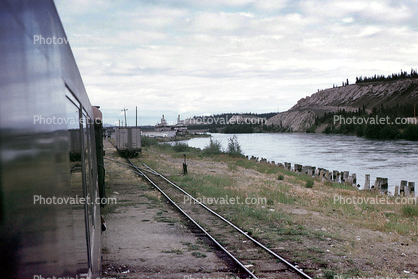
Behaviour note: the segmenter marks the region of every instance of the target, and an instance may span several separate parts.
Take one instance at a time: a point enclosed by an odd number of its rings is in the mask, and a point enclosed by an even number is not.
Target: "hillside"
[[[321,116],[326,112],[336,112],[343,109],[346,111],[355,111],[364,106],[367,112],[371,112],[374,107],[392,107],[397,105],[414,104],[418,102],[418,78],[407,78],[402,80],[369,82],[343,86],[323,90],[305,98],[301,99],[289,110],[279,114],[269,119],[266,124],[270,125],[286,127],[291,127],[293,131],[306,131],[306,129],[313,125],[316,116]]]

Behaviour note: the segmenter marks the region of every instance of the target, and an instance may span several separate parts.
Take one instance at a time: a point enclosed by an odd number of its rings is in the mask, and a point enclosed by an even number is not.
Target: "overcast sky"
[[[359,75],[389,74],[418,67],[418,6],[415,0],[358,0],[285,0],[269,1],[247,0],[126,0],[56,0],[55,2],[92,104],[100,106],[105,118],[123,119],[123,107],[128,109],[128,125],[134,125],[135,109],[138,105],[139,125],[156,124],[164,113],[169,123],[175,123],[178,113],[184,118],[200,115],[227,112],[249,112],[258,113],[288,110],[301,98],[349,79],[352,84]]]

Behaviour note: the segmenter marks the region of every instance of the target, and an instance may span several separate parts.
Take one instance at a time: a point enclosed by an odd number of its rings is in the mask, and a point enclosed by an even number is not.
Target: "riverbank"
[[[239,197],[242,202],[249,198],[256,200],[266,198],[266,204],[208,204],[216,210],[229,218],[253,235],[291,260],[306,266],[317,275],[330,278],[334,275],[363,276],[415,277],[414,273],[418,273],[418,247],[417,243],[418,221],[416,206],[396,204],[394,198],[387,198],[374,192],[360,191],[350,186],[320,182],[315,180],[312,188],[306,188],[306,183],[310,178],[303,175],[297,175],[271,164],[258,163],[243,159],[222,155],[204,158],[199,151],[192,149],[186,152],[176,152],[165,145],[146,150],[141,158],[148,164],[168,175],[185,189],[202,198]],[[180,176],[183,153],[187,153],[189,175]],[[380,198],[387,201],[380,204]],[[354,204],[354,200],[363,202]]]
[[[369,173],[371,184],[378,177],[388,178],[389,191],[393,194],[396,185],[400,185],[401,180],[418,183],[418,175],[415,169],[415,164],[418,158],[418,147],[417,143],[401,140],[389,141],[365,139],[353,136],[299,133],[264,133],[260,134],[236,134],[244,154],[250,157],[254,156],[278,163],[288,162],[293,166],[297,164],[330,170],[349,171],[350,175],[355,173],[357,178],[357,184],[365,186],[365,175]],[[212,139],[220,142],[225,149],[228,144],[228,140],[233,135],[221,134],[212,134]],[[209,139],[203,139],[188,140],[188,146],[203,148],[209,144]]]
[[[372,192],[359,191],[353,187],[314,180],[312,188],[305,187],[311,178],[290,172],[271,164],[259,163],[240,158],[223,155],[204,157],[199,149],[187,148],[177,153],[171,145],[151,145],[144,149],[139,159],[165,174],[192,194],[202,199],[206,198],[207,205],[237,224],[259,240],[290,261],[296,263],[313,277],[322,278],[331,278],[335,275],[341,275],[345,277],[360,276],[380,276],[414,278],[418,272],[418,220],[416,206],[375,202],[384,197]],[[188,175],[181,176],[184,152],[188,159]],[[221,202],[226,196],[247,204],[242,204]],[[126,244],[134,236],[127,233]],[[142,254],[148,254],[145,246]],[[157,194],[157,200],[164,201]],[[361,197],[364,202],[358,203]],[[393,198],[387,200],[394,203]]]

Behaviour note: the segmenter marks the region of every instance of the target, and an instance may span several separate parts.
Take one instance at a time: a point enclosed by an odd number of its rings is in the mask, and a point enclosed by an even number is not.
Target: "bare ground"
[[[212,248],[203,242],[188,229],[182,217],[164,202],[160,202],[159,194],[152,189],[139,178],[134,177],[133,172],[123,166],[111,161],[106,161],[106,168],[108,195],[117,198],[117,205],[108,205],[104,212],[107,229],[103,234],[103,277],[128,278],[186,278],[191,275],[195,278],[214,277],[232,278],[233,274],[231,266],[228,266],[228,261],[220,258]],[[110,146],[106,146],[107,157],[118,159]]]

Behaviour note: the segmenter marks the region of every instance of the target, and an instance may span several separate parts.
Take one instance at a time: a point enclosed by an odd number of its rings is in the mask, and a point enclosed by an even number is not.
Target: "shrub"
[[[308,179],[306,182],[306,183],[305,187],[308,188],[313,188],[314,184],[314,181],[312,179]]]
[[[284,175],[279,175],[278,178],[278,180],[284,180]]]
[[[418,139],[418,125],[408,125],[406,129],[401,133],[400,137],[403,139],[414,141],[417,141]]]
[[[141,146],[144,147],[149,147],[154,145],[158,145],[160,143],[157,140],[157,139],[146,136],[142,136],[141,139]]]
[[[323,132],[323,133],[328,134],[330,134],[332,131],[330,126],[327,126]]]
[[[234,156],[239,157],[243,156],[243,155],[240,144],[239,144],[236,136],[234,135],[233,137],[229,138],[228,143],[227,153],[231,156]]]
[[[189,151],[190,148],[187,143],[176,142],[173,146],[174,151],[179,152],[184,152]]]
[[[332,279],[336,277],[337,275],[338,274],[334,271],[330,270],[325,270],[324,273],[324,277],[327,279]]]
[[[164,142],[166,143],[160,143],[158,144],[158,148],[164,150],[169,150],[173,148],[173,147],[170,143]]]
[[[210,141],[209,145],[204,148],[202,154],[206,156],[219,155],[223,153],[222,149],[221,144],[220,142],[211,138]]]
[[[317,127],[318,126],[314,125],[312,126],[306,130],[306,133],[315,133],[317,128]]]

